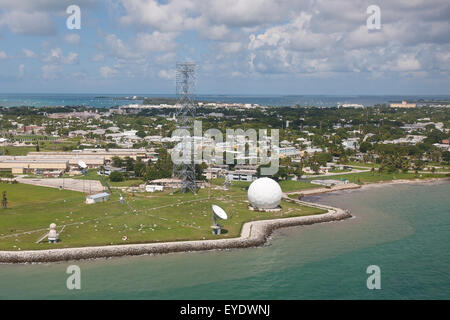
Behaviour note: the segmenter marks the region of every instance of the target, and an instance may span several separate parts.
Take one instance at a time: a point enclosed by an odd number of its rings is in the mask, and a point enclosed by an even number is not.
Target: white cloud
[[[159,3],[155,0],[120,0],[127,14],[119,20],[124,24],[148,27],[152,27],[160,31],[170,32],[186,30],[194,24],[196,19],[188,16],[188,12],[196,8],[194,1],[190,0],[176,0],[168,1],[168,3]]]
[[[8,27],[13,33],[24,35],[40,36],[51,35],[56,34],[56,27],[52,20],[50,14],[43,12],[31,12],[11,11],[7,11],[0,15],[0,26],[4,25]]]
[[[69,53],[63,60],[63,63],[70,64],[74,64],[78,63],[78,53],[70,52]]]
[[[146,53],[158,51],[166,51],[174,49],[176,45],[175,39],[177,34],[175,33],[163,33],[156,31],[152,33],[138,33],[134,42],[135,47],[142,52]]]
[[[304,13],[301,13],[299,17],[287,24],[270,28],[263,33],[256,35],[251,34],[250,38],[249,49],[252,50],[263,48],[276,47],[282,46],[287,48],[305,51],[306,50],[313,50],[330,44],[330,42],[335,42],[338,37],[337,35],[332,33],[324,34],[313,32],[310,27],[310,23],[312,15]]]
[[[302,0],[214,0],[207,1],[201,0],[168,0],[167,2],[161,3],[156,0],[119,0],[127,13],[121,19],[121,23],[144,27],[151,27],[161,31],[204,30],[213,30],[218,27],[222,28],[222,33],[224,28],[243,27],[266,25],[282,21],[293,16],[295,11],[304,8],[308,1]]]
[[[417,0],[412,8],[409,2],[390,2],[382,0],[380,4],[382,16],[382,29],[378,31],[369,31],[366,26],[367,16],[365,12],[366,4],[362,1],[337,1],[333,2],[318,0],[296,17],[283,24],[267,28],[263,31],[257,31],[249,35],[248,48],[250,52],[249,69],[264,74],[279,74],[284,73],[307,74],[355,73],[366,72],[375,76],[394,71],[407,76],[414,72],[414,76],[422,76],[426,73],[419,72],[424,68],[446,69],[448,62],[438,65],[438,56],[442,57],[441,47],[445,42],[448,47],[450,37],[445,32],[448,28],[448,22],[441,21],[450,10],[450,3],[442,1],[430,2]],[[426,21],[420,18],[424,12],[432,18]]]
[[[143,63],[148,54],[155,52],[171,51],[175,48],[177,44],[175,40],[177,34],[172,32],[163,32],[155,31],[151,33],[138,33],[136,37],[126,42],[121,39],[115,34],[109,34],[105,36],[106,53],[110,54],[119,59]]]
[[[4,51],[0,51],[0,59],[6,59],[8,57],[6,53]]]
[[[5,26],[10,29],[13,33],[30,36],[47,36],[57,34],[58,25],[55,18],[66,17],[66,8],[70,5],[74,4],[74,0],[0,0],[0,27]],[[98,6],[97,0],[77,0],[75,4],[79,5],[83,10],[94,9]]]
[[[100,76],[107,78],[120,74],[125,77],[159,77],[165,79],[173,79],[170,69],[176,60],[189,58],[200,62],[202,72],[208,75],[223,75],[230,78],[255,77],[320,77],[331,75],[340,76],[346,73],[356,73],[366,78],[388,75],[397,77],[428,76],[432,73],[448,76],[450,69],[450,37],[449,28],[450,2],[446,0],[397,0],[379,0],[376,4],[381,7],[381,31],[368,31],[366,25],[366,8],[370,3],[365,0],[168,0],[106,0],[107,13],[117,14],[111,20],[117,19],[121,23],[120,27],[129,29],[108,34],[96,33],[101,37],[90,63],[100,68]],[[53,35],[64,28],[65,9],[73,0],[0,0],[0,32],[7,28],[15,34],[28,35]],[[63,65],[80,63],[78,53],[62,50],[65,43],[76,45],[81,43],[79,33],[64,30],[62,36],[46,39],[47,45],[42,45],[43,77],[50,78],[61,75]],[[20,58],[34,58],[38,49],[30,45],[30,49],[24,49]],[[77,0],[83,10],[96,6],[95,0]],[[92,38],[83,39],[83,45],[88,45]],[[3,58],[8,57],[4,51]]]
[[[34,52],[31,50],[25,48],[22,50],[26,57],[29,58],[35,58],[36,56],[35,52]]]
[[[366,24],[368,3],[364,0],[341,0],[337,1],[317,0],[168,0],[164,1],[150,0],[118,0],[121,6],[117,12],[123,26],[132,26],[137,35],[128,39],[114,34],[105,37],[105,54],[109,53],[123,62],[119,67],[125,72],[124,63],[133,64],[145,64],[151,59],[161,64],[173,63],[175,55],[172,51],[182,42],[185,48],[177,54],[183,59],[188,57],[202,61],[204,71],[213,74],[213,70],[224,70],[230,77],[237,76],[236,72],[269,75],[293,74],[300,75],[354,73],[380,75],[390,71],[384,65],[389,65],[400,74],[430,68],[447,70],[448,63],[444,58],[442,44],[450,44],[450,36],[448,32],[448,17],[450,13],[450,2],[443,0],[434,0],[396,1],[380,0],[382,29],[374,32],[367,30]],[[193,30],[199,37],[193,40],[190,36],[181,42],[183,35]],[[157,50],[170,52],[170,59],[164,56],[151,56]],[[414,55],[415,61],[402,61],[401,54]],[[206,40],[209,52],[199,49]],[[438,56],[445,63],[439,67]],[[436,44],[434,48],[428,47],[431,43]]]
[[[80,39],[81,39],[80,35],[73,33],[72,33],[64,36],[64,40],[68,43],[73,45],[78,44],[80,43]]]
[[[117,74],[117,70],[108,66],[101,66],[99,70],[100,73],[103,78],[110,78],[116,75]]]
[[[176,59],[176,54],[173,52],[169,52],[167,53],[156,57],[156,62],[160,64],[173,63]]]
[[[50,51],[43,59],[44,62],[55,64],[77,64],[78,62],[78,54],[73,52],[69,52],[67,56],[64,56],[64,55],[61,48],[55,48],[50,50]]]
[[[295,11],[299,10],[306,7],[307,1],[299,0],[243,0],[216,0],[206,2],[199,0],[197,2],[203,16],[207,17],[212,22],[214,22],[232,27],[257,26],[266,25],[279,22],[287,18],[292,18]]]
[[[173,70],[161,70],[158,72],[158,76],[163,79],[170,80],[176,79],[175,78],[175,71]]]
[[[114,34],[110,34],[105,36],[105,43],[108,51],[117,57],[121,59],[138,59],[143,58],[141,54],[133,50]]]
[[[421,69],[421,65],[419,61],[417,60],[415,56],[412,55],[402,54],[397,61],[395,66],[392,67],[392,70],[399,71],[417,71]]]
[[[0,0],[0,9],[11,11],[11,10],[24,11],[36,11],[57,12],[66,11],[64,10],[75,1],[71,0],[43,0],[39,1],[33,0]],[[76,2],[80,7],[89,8],[97,7],[96,0],[77,0]]]

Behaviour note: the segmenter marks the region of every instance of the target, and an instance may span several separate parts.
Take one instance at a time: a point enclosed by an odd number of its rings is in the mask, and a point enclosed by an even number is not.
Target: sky
[[[244,95],[265,94],[343,94],[450,94],[450,0],[158,0],[0,0],[0,93],[126,93],[169,94],[175,91],[175,63],[187,61],[197,63],[197,94],[240,94]],[[71,4],[80,7],[80,29],[68,29],[67,22],[71,15],[66,11]],[[380,28],[373,29],[373,11],[366,11],[371,4],[380,8]]]

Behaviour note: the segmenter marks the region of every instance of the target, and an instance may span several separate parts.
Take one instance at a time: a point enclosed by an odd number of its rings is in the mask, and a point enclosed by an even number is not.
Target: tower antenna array
[[[181,180],[181,191],[184,193],[191,191],[195,194],[197,192],[194,156],[195,148],[195,139],[193,138],[193,134],[195,115],[195,109],[194,94],[196,81],[195,74],[196,65],[193,63],[177,63],[176,68],[176,88],[178,109],[177,114],[178,129],[184,129],[190,132],[192,138],[183,140],[182,143],[189,143],[188,147],[191,153],[186,156],[190,157],[190,161],[185,161],[181,164],[174,164],[173,170],[174,176]]]

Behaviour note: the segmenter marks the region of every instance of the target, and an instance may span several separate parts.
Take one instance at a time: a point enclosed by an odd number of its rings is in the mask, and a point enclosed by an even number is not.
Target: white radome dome
[[[280,186],[277,182],[269,178],[265,177],[256,180],[251,184],[248,190],[248,199],[252,206],[257,209],[274,209],[278,207],[281,201],[282,195],[282,191]]]

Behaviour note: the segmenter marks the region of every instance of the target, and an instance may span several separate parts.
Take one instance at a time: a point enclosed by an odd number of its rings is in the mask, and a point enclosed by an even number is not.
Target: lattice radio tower
[[[176,83],[177,103],[179,107],[177,114],[178,129],[185,129],[190,132],[192,137],[189,141],[190,154],[186,156],[190,157],[190,161],[184,161],[183,164],[174,164],[173,171],[175,177],[181,179],[181,191],[184,193],[191,191],[196,195],[197,191],[194,156],[195,148],[195,139],[193,138],[193,134],[195,115],[195,109],[194,94],[196,81],[195,74],[196,65],[192,63],[177,63],[176,68]],[[188,143],[185,139],[182,143]]]

